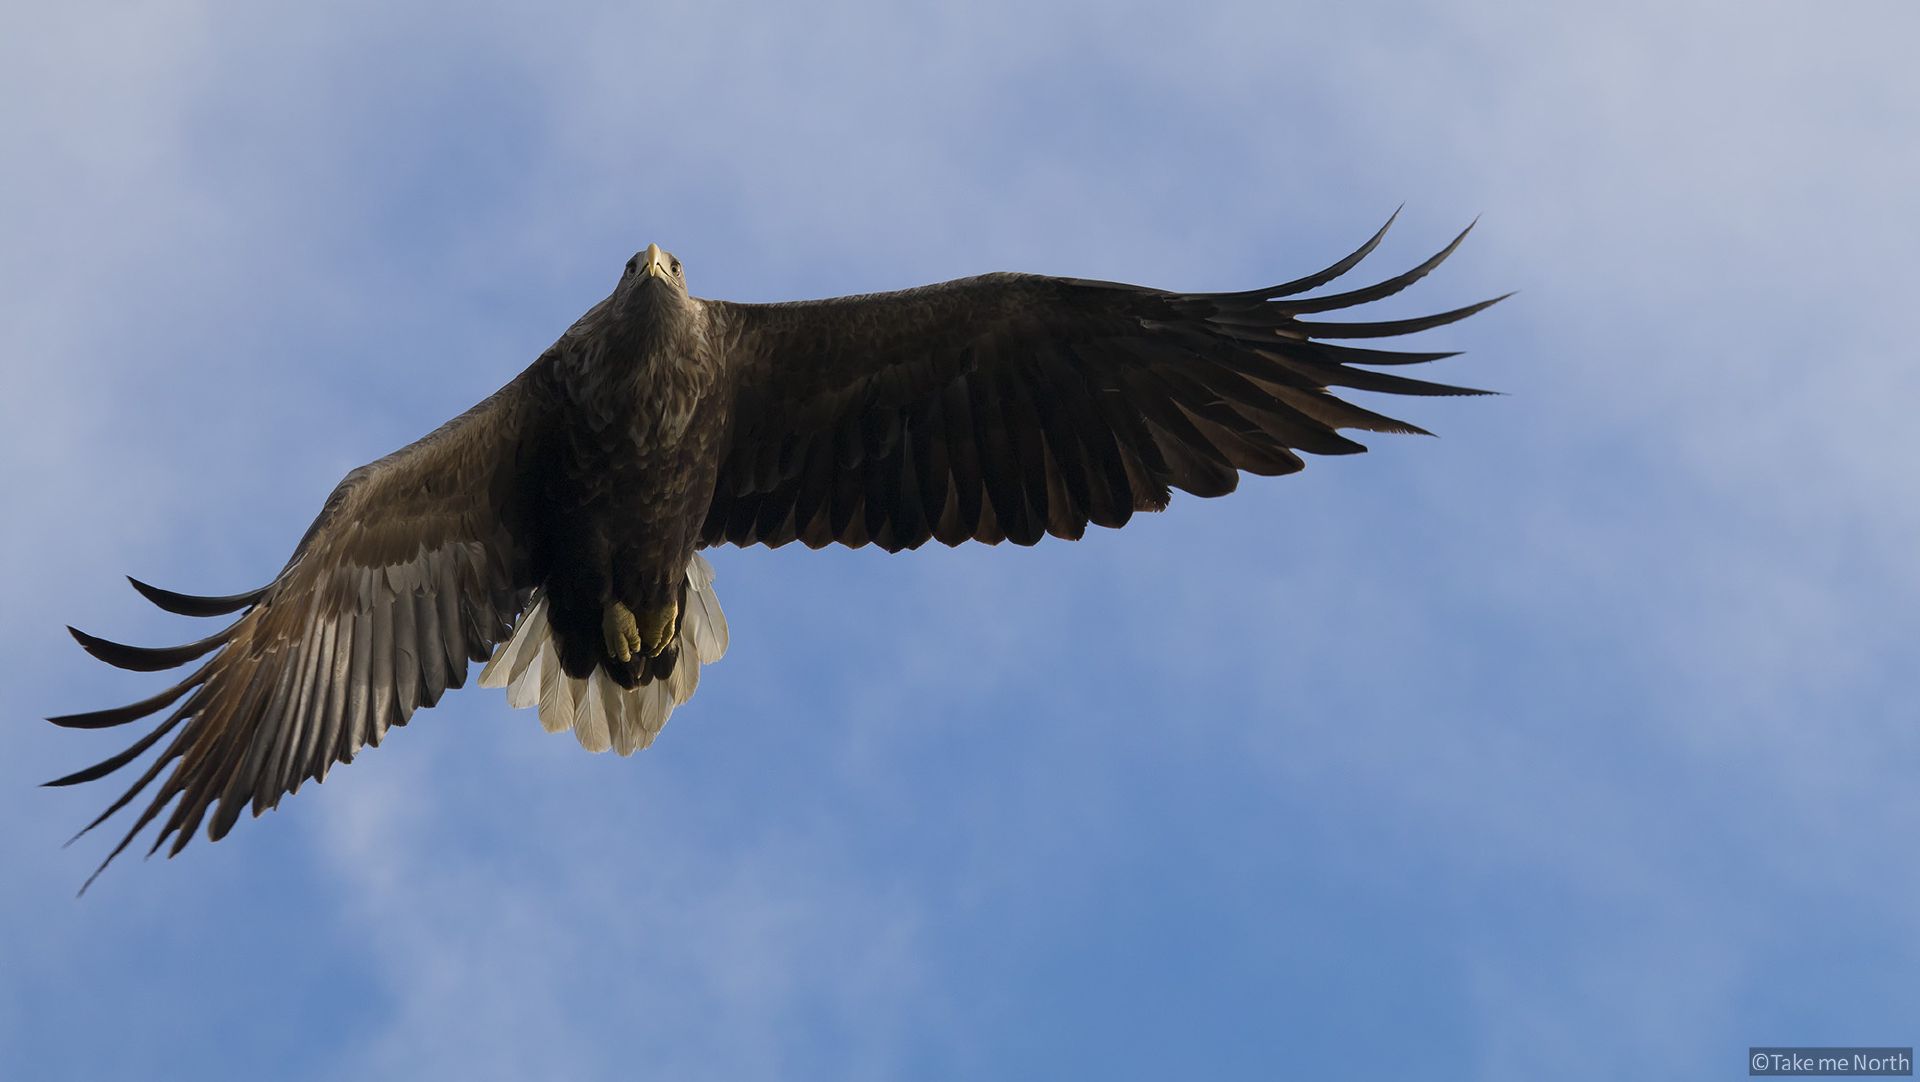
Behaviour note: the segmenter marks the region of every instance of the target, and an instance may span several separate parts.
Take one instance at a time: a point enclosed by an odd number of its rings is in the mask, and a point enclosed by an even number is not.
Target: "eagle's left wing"
[[[1270,475],[1301,469],[1300,451],[1335,455],[1365,450],[1336,430],[1421,431],[1334,397],[1329,387],[1418,395],[1480,393],[1369,369],[1432,361],[1452,354],[1361,349],[1332,341],[1395,336],[1451,323],[1495,303],[1489,301],[1423,318],[1378,322],[1321,322],[1306,317],[1392,296],[1436,267],[1466,234],[1414,269],[1373,286],[1331,295],[1301,297],[1348,271],[1378,244],[1385,227],[1358,250],[1321,272],[1281,285],[1238,293],[1182,294],[1124,284],[1001,273],[893,293],[766,306],[708,302],[735,393],[729,438],[702,534],[703,543],[914,548],[928,541],[1034,544],[1044,535],[1079,538],[1088,524],[1121,527],[1135,511],[1163,509],[1172,486],[1205,497],[1232,491],[1241,471]]]
[[[546,425],[546,399],[536,386],[537,364],[498,393],[416,443],[351,473],[338,485],[279,576],[258,591],[218,598],[188,596],[134,582],[161,609],[196,617],[246,610],[236,623],[198,642],[171,648],[133,648],[70,629],[89,654],[123,669],[157,672],[212,655],[181,682],[144,701],[123,707],[49,719],[68,728],[120,726],[173,706],[165,720],[118,755],[47,784],[69,785],[110,775],[172,733],[161,754],[118,800],[81,832],[92,829],[161,779],[137,821],[100,866],[101,870],[178,797],[150,852],[174,837],[169,857],[183,849],[211,808],[210,839],[223,837],[250,802],[256,816],[309,778],[323,780],[332,762],[349,762],[358,750],[465,680],[469,659],[482,660],[507,635],[530,587],[529,471]]]

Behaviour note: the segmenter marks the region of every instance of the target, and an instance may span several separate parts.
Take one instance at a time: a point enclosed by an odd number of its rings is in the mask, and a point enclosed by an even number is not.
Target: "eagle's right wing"
[[[174,706],[165,720],[121,753],[49,784],[69,785],[110,775],[171,734],[163,752],[120,798],[85,829],[92,829],[160,779],[143,811],[100,870],[178,797],[150,852],[174,837],[169,856],[182,850],[210,809],[209,838],[222,838],[250,802],[256,816],[309,778],[323,780],[331,763],[350,761],[358,750],[465,680],[469,660],[483,660],[506,635],[532,584],[531,479],[551,415],[538,378],[545,357],[503,389],[424,439],[351,473],[336,487],[281,574],[260,590],[222,598],[194,597],[133,583],[161,609],[197,617],[246,610],[234,624],[198,642],[171,648],[133,648],[69,629],[88,653],[119,668],[156,672],[212,655],[181,682],[153,697],[125,707],[49,719],[69,728],[117,727]]]

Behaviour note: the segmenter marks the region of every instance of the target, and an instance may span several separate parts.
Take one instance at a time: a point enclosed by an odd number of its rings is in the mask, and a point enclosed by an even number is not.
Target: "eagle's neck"
[[[649,438],[677,441],[717,376],[716,367],[709,362],[703,312],[698,302],[681,296],[640,297],[619,322],[622,329],[594,377],[582,382],[599,386],[593,397],[626,404],[636,432]]]

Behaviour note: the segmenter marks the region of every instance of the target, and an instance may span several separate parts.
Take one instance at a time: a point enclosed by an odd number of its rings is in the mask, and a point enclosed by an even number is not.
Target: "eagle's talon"
[[[633,612],[619,601],[613,601],[605,609],[603,615],[603,634],[608,655],[622,663],[628,663],[643,645]]]
[[[646,622],[643,632],[636,638],[635,651],[643,651],[646,657],[658,657],[670,644],[673,637],[678,616],[678,605],[672,601],[644,612],[641,618]]]

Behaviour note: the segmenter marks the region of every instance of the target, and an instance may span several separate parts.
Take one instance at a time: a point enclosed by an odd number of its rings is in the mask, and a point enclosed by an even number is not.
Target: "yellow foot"
[[[642,639],[637,627],[634,615],[626,606],[618,601],[612,601],[603,612],[603,634],[608,655],[623,663],[629,662],[642,645]]]
[[[678,604],[671,601],[641,613],[638,622],[646,656],[653,657],[662,653],[672,641],[678,617]]]
[[[653,657],[661,654],[672,641],[678,616],[677,604],[670,602],[637,615],[620,601],[612,601],[603,611],[603,632],[607,653],[620,663],[627,663],[637,656]]]

